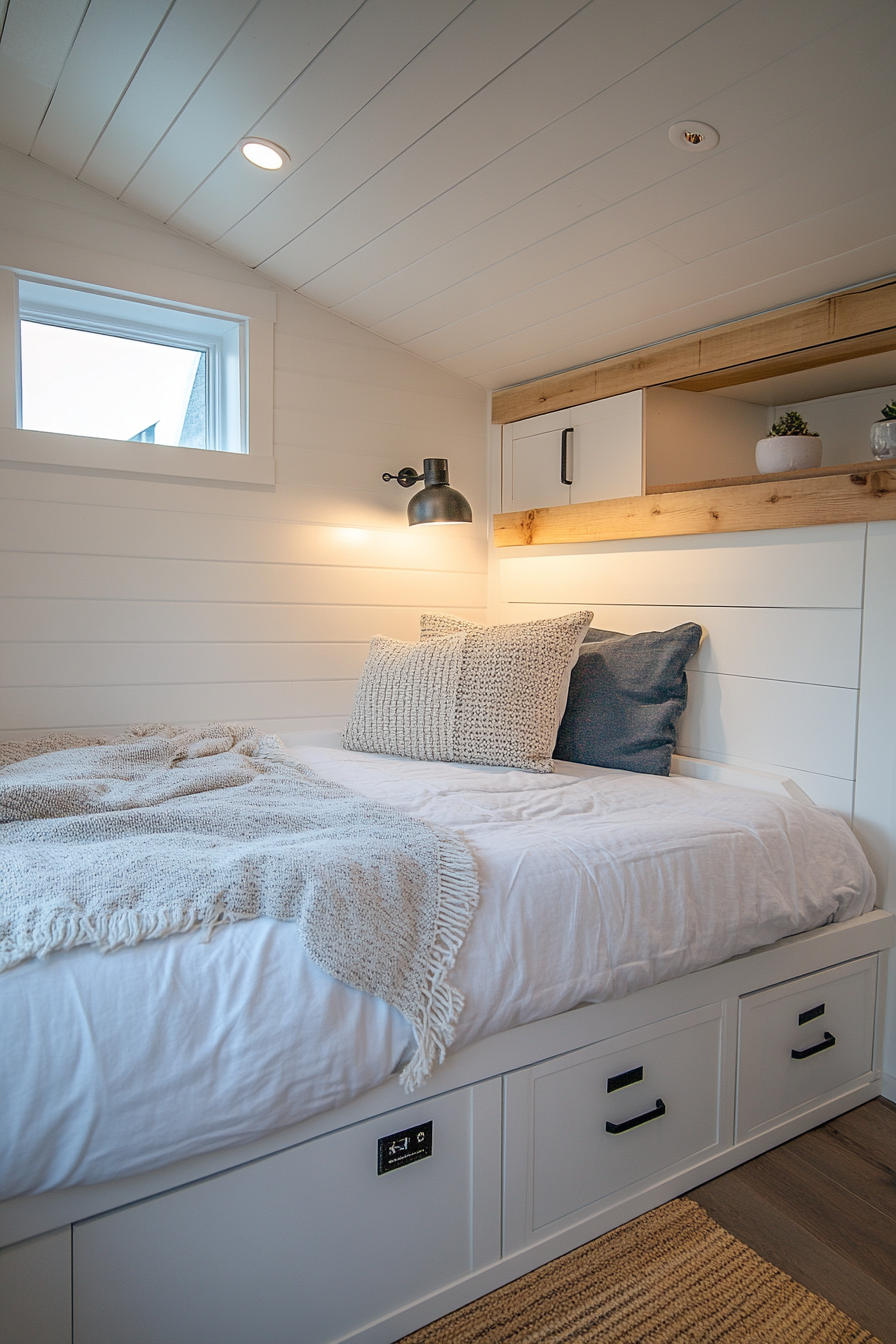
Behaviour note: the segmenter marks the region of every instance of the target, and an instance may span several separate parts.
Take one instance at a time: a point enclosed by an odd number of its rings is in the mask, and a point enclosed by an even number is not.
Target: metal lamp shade
[[[447,459],[424,459],[424,488],[409,501],[408,516],[409,525],[472,523],[472,513],[469,503],[463,495],[448,484]]]

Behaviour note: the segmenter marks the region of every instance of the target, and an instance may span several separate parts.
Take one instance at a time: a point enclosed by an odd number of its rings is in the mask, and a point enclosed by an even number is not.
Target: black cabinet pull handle
[[[657,1099],[654,1110],[645,1113],[618,1124],[606,1121],[606,1132],[613,1134],[619,1134],[638,1126],[665,1115],[666,1107],[661,1099]]]
[[[804,1059],[825,1050],[833,1047],[836,1043],[836,1038],[830,1033],[825,1031],[823,1040],[815,1045],[799,1051],[795,1050],[791,1050],[791,1057],[795,1059]]]
[[[573,483],[571,476],[568,479],[568,444],[570,439],[574,432],[574,428],[567,428],[562,431],[561,438],[561,456],[560,475],[562,484],[569,486]]]

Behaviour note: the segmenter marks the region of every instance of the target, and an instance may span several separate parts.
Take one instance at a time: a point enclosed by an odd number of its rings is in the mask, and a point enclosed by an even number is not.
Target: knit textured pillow
[[[509,767],[549,774],[556,735],[558,698],[591,617],[587,611],[559,618],[513,626],[483,627],[457,621],[464,629],[426,637],[414,645],[375,635],[358,685],[354,706],[343,737],[346,749],[417,758]]]
[[[421,640],[461,633],[475,633],[494,641],[520,642],[531,638],[537,645],[546,639],[550,641],[567,629],[567,622],[575,623],[587,616],[587,612],[578,612],[568,616],[487,627],[442,613],[425,613],[421,615],[420,630]],[[555,705],[554,740],[560,727],[567,704],[572,670],[579,656],[581,638],[570,647],[567,664],[557,685]]]

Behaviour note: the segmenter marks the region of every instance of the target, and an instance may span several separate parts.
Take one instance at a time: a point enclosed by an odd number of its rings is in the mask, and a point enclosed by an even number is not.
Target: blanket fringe
[[[418,1046],[399,1077],[405,1091],[409,1095],[426,1081],[436,1060],[441,1064],[454,1038],[456,1025],[464,1004],[464,995],[451,985],[447,978],[468,930],[478,903],[478,876],[472,854],[454,837],[439,840],[439,894],[438,933],[432,948],[419,1013],[409,1018]]]
[[[87,915],[54,916],[33,928],[27,941],[4,940],[0,945],[0,974],[32,958],[44,960],[53,952],[70,950],[79,946],[91,946],[105,953],[126,947],[134,947],[144,940],[160,939],[170,935],[201,928],[204,942],[208,942],[217,927],[249,918],[226,910],[220,901],[201,914],[163,909],[148,914],[134,910],[117,911],[106,917],[91,917]]]

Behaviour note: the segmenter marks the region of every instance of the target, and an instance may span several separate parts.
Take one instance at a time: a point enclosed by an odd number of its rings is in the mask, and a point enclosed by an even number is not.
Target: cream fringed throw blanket
[[[31,958],[84,944],[111,949],[196,928],[210,936],[215,926],[263,916],[296,922],[307,953],[329,974],[398,1008],[414,1028],[418,1048],[401,1077],[409,1092],[423,1080],[451,1042],[463,999],[446,979],[477,907],[478,887],[474,860],[460,838],[329,782],[286,757],[279,741],[248,728],[214,724],[190,730],[148,724],[103,745],[4,744],[13,762],[0,769],[0,920],[0,971]]]

